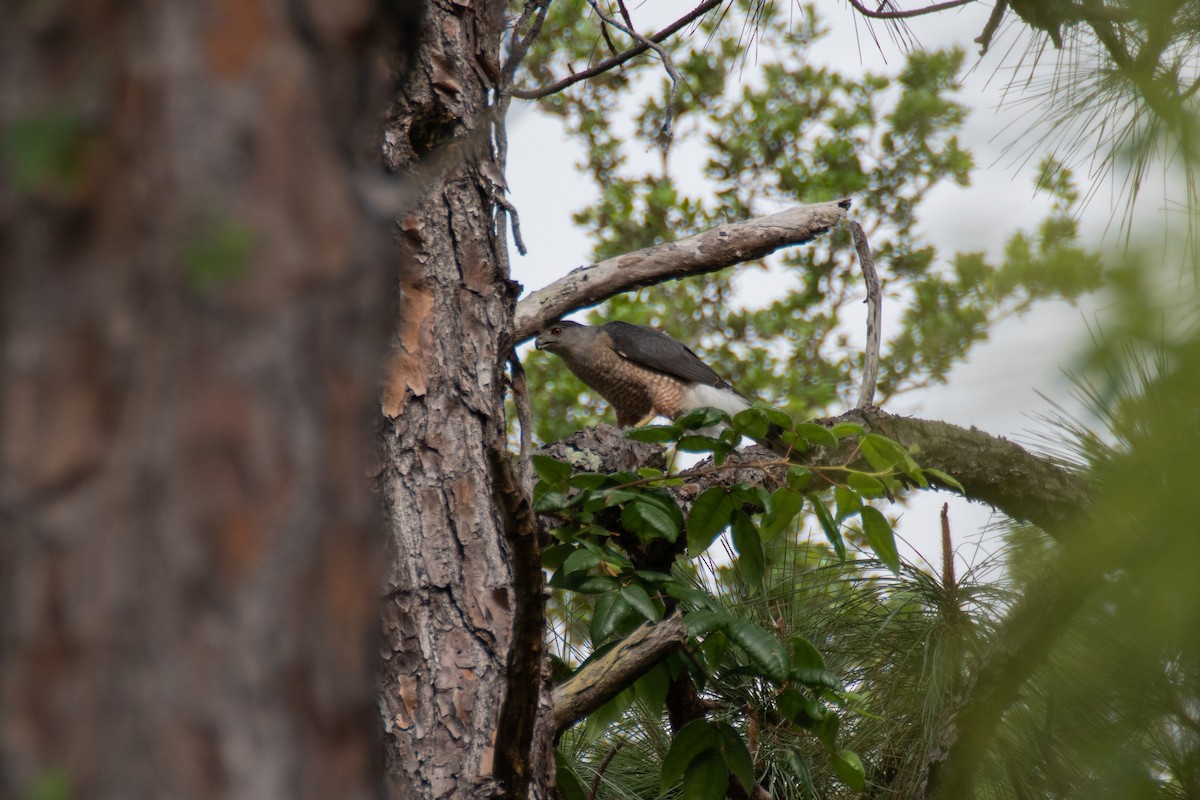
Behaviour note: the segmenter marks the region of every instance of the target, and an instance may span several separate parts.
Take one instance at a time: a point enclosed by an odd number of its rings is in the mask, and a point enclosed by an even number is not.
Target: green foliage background
[[[762,562],[750,576],[736,544],[723,540],[701,559],[676,564],[673,573],[729,614],[780,637],[810,641],[844,686],[841,693],[805,695],[837,718],[833,738],[818,710],[796,712],[795,698],[757,673],[721,630],[696,641],[710,678],[702,689],[713,723],[729,724],[750,745],[757,781],[778,797],[924,797],[920,765],[938,746],[956,696],[1031,629],[1038,637],[1010,666],[1011,697],[972,751],[977,797],[1180,798],[1200,796],[1200,542],[1195,534],[1194,485],[1200,473],[1200,309],[1194,239],[1129,236],[1124,248],[1105,257],[1079,240],[1075,217],[1080,199],[1069,164],[1089,160],[1103,171],[1127,170],[1130,189],[1113,213],[1124,218],[1147,172],[1159,168],[1186,191],[1174,202],[1190,229],[1196,216],[1196,73],[1200,2],[1012,4],[1037,55],[1055,38],[1066,45],[1059,82],[1027,87],[1031,101],[1045,103],[1049,133],[1028,146],[1046,150],[1037,188],[1052,197],[1051,212],[1034,230],[1009,232],[999,261],[979,252],[941,253],[917,231],[920,200],[939,183],[971,181],[973,162],[956,137],[966,112],[954,90],[965,59],[959,50],[910,54],[897,76],[839,74],[806,62],[806,46],[823,32],[814,9],[749,1],[671,43],[675,62],[685,77],[672,152],[655,171],[631,169],[630,150],[658,147],[667,87],[660,64],[647,57],[540,102],[586,150],[580,177],[594,183],[600,201],[575,213],[600,259],[796,204],[852,196],[885,278],[885,314],[890,318],[879,401],[940,382],[996,324],[1043,298],[1068,298],[1103,287],[1110,304],[1077,385],[1089,408],[1085,419],[1057,418],[1045,446],[1096,486],[1096,504],[1065,532],[1008,524],[999,556],[966,575],[933,575],[903,565],[893,574],[873,560],[839,560],[807,505],[789,532],[766,543]],[[737,386],[802,419],[846,406],[862,367],[853,329],[862,292],[847,231],[737,270],[767,270],[780,293],[766,308],[738,308],[730,270],[614,298],[586,317],[653,324],[690,344]],[[663,683],[685,666],[670,662],[561,739],[560,784],[565,797],[633,797],[659,797],[662,766],[672,768],[672,734],[662,714]],[[538,439],[549,442],[606,417],[604,405],[552,358],[536,352],[527,359]],[[593,57],[600,40],[585,1],[554,4],[523,81],[542,86]],[[552,601],[563,671],[572,670],[595,643],[595,600],[562,590]],[[706,191],[691,197],[680,187],[680,170],[703,173]],[[637,96],[631,136],[613,111],[627,108]],[[674,784],[664,796],[694,796]]]
[[[807,48],[822,32],[813,6],[796,15],[781,6],[746,3],[738,10],[756,25],[755,64],[747,63],[740,19],[709,20],[672,50],[683,81],[671,154],[655,172],[638,174],[627,167],[629,150],[657,147],[668,89],[659,63],[645,58],[538,102],[540,109],[560,117],[567,132],[585,147],[581,179],[591,179],[600,199],[573,216],[594,240],[593,257],[598,260],[791,206],[852,196],[854,216],[867,231],[884,281],[886,314],[899,322],[886,343],[879,388],[880,403],[909,389],[939,383],[998,319],[1023,310],[1040,297],[1075,297],[1099,285],[1099,260],[1079,247],[1072,213],[1078,198],[1069,174],[1047,160],[1040,188],[1056,198],[1052,213],[1034,232],[1011,232],[1002,262],[993,264],[982,252],[943,254],[917,232],[915,211],[923,195],[941,182],[969,183],[973,160],[955,136],[966,112],[953,91],[964,61],[962,51],[913,52],[899,76],[848,76],[806,62]],[[688,343],[740,389],[802,418],[844,405],[858,381],[863,360],[846,316],[857,329],[864,292],[848,231],[841,228],[811,243],[744,267],[658,286],[613,298],[586,316],[591,322],[614,319],[653,325]],[[602,418],[603,403],[545,354],[533,353],[525,363],[536,392],[537,437],[549,442]],[[586,63],[596,45],[593,23],[584,1],[555,3],[529,61],[528,84],[545,84],[572,64]],[[734,275],[770,269],[767,279],[781,288],[765,308],[743,308],[735,301]],[[639,87],[654,87],[634,112],[634,136],[624,138],[614,108],[628,108]],[[687,196],[677,175],[702,170],[707,187],[702,196]]]

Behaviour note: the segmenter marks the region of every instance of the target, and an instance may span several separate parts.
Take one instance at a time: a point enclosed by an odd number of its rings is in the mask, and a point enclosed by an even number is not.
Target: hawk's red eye
[[[552,335],[556,336],[561,335],[562,331],[561,327],[556,327],[551,330]]]

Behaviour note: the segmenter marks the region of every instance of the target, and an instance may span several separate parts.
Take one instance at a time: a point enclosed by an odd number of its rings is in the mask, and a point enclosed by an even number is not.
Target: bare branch
[[[640,43],[654,50],[659,56],[671,80],[671,87],[667,103],[664,109],[664,119],[660,128],[661,146],[664,151],[668,149],[673,136],[673,121],[678,99],[679,88],[682,78],[665,48],[635,31],[631,24],[627,26],[604,14],[599,5],[598,0],[587,0],[593,9],[603,22],[625,33]]]
[[[550,0],[530,0],[526,4],[522,14],[514,27],[513,38],[509,55],[502,69],[502,94],[510,87],[517,69],[527,53],[532,43],[539,35],[550,5]],[[532,16],[533,21],[525,35],[518,37],[518,33],[527,23]]]
[[[519,343],[535,335],[542,327],[570,312],[594,305],[617,294],[668,280],[712,272],[743,262],[761,258],[783,247],[808,242],[845,218],[851,200],[843,200],[797,207],[777,214],[715,227],[703,233],[673,242],[657,245],[573,270],[562,278],[528,295],[516,305],[514,343]]]
[[[680,616],[675,615],[655,625],[644,625],[599,658],[587,664],[553,690],[553,726],[556,732],[561,732],[579,719],[598,708],[621,692],[665,657],[686,643],[687,629]]]
[[[868,304],[867,333],[864,372],[856,408],[863,409],[873,404],[879,369],[881,329],[881,296],[879,280],[865,232],[859,223],[853,220],[847,220],[847,224],[851,231],[862,270],[867,292],[866,304]]]
[[[542,98],[557,93],[579,82],[603,73],[650,49],[647,44],[639,43],[626,51],[586,69],[572,74],[548,86],[526,90],[514,90],[510,92],[512,97],[529,100]],[[659,32],[646,38],[651,42],[660,43],[713,9],[723,4],[727,0],[706,0],[693,10]]]
[[[869,18],[880,19],[901,19],[925,15],[939,12],[970,4],[978,0],[949,0],[945,2],[937,3],[917,9],[907,10],[881,11],[874,11],[866,7],[858,0],[847,0],[860,14]]]

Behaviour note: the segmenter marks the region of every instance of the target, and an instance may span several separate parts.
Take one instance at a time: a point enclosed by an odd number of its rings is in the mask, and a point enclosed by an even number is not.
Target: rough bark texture
[[[380,233],[366,225],[349,178],[373,155],[369,136],[386,93],[368,44],[381,23],[369,1],[331,5],[273,0],[139,4],[100,0],[86,3],[5,3],[0,14],[0,676],[0,797],[46,796],[64,780],[73,798],[366,798],[379,790],[372,669],[376,658],[379,516],[362,475],[371,447],[368,425],[387,329]]]
[[[390,563],[384,612],[385,650],[380,699],[390,792],[396,799],[548,795],[552,793],[550,727],[535,730],[542,694],[542,596],[536,546],[527,529],[530,518],[508,474],[499,474],[497,454],[504,450],[503,393],[516,286],[509,281],[489,175],[503,174],[490,149],[491,101],[501,72],[498,57],[504,6],[499,2],[440,0],[430,5],[418,63],[398,95],[385,132],[386,162],[404,179],[420,182],[420,200],[399,219],[398,326],[385,381],[380,490],[391,524]],[[530,619],[536,619],[536,635],[529,637]]]

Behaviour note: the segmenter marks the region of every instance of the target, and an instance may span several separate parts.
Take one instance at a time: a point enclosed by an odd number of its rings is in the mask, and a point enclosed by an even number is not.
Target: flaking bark
[[[541,619],[542,593],[514,586],[537,560],[536,537],[530,537],[514,482],[506,488],[494,454],[504,452],[503,395],[516,286],[508,280],[507,254],[497,241],[504,218],[495,206],[493,175],[504,174],[490,148],[489,126],[495,122],[489,102],[500,79],[499,49],[505,4],[497,1],[465,3],[448,0],[431,3],[417,65],[398,95],[385,130],[385,161],[401,178],[420,187],[420,198],[398,219],[398,323],[383,394],[379,490],[391,524],[380,697],[389,791],[396,800],[505,796],[515,798],[552,796],[553,764],[547,714],[541,714],[540,625],[531,633],[530,619]]]

